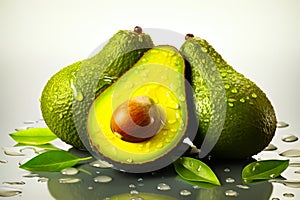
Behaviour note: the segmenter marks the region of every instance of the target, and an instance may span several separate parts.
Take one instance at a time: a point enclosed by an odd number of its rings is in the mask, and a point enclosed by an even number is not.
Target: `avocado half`
[[[89,110],[87,126],[87,134],[83,141],[85,145],[96,158],[103,159],[110,163],[118,170],[134,173],[142,173],[157,170],[170,164],[180,157],[189,147],[186,141],[192,141],[197,133],[198,122],[195,118],[193,103],[192,99],[186,97],[193,96],[189,94],[192,90],[187,83],[184,77],[185,67],[184,59],[175,47],[167,45],[161,45],[148,50],[140,60],[116,82],[97,97],[92,104]],[[111,126],[111,119],[116,108],[124,102],[137,96],[146,96],[153,100],[154,104],[158,105],[165,113],[165,119],[163,123],[163,127],[152,137],[142,142],[133,142],[122,140],[119,134],[112,131]]]

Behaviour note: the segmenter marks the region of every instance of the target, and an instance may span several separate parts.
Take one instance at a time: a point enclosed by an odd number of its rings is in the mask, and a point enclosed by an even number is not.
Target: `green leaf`
[[[217,177],[210,167],[209,167],[204,163],[199,160],[187,157],[182,157],[173,163],[176,171],[181,178],[190,182],[200,182],[209,183],[215,185],[221,185]]]
[[[74,166],[76,164],[80,161],[88,160],[92,158],[91,156],[89,157],[81,158],[62,150],[51,150],[37,156],[33,158],[27,162],[19,166],[20,168],[31,171],[48,171],[46,172],[60,171],[65,168]]]
[[[266,160],[262,161],[256,161],[249,164],[243,168],[242,173],[242,178],[244,182],[248,183],[256,181],[263,180],[273,179],[279,176],[289,165],[289,160]]]
[[[26,144],[36,145],[40,145],[45,144],[57,138],[57,136],[53,133],[51,132],[49,128],[29,128],[31,129],[22,130],[9,134],[16,142]]]

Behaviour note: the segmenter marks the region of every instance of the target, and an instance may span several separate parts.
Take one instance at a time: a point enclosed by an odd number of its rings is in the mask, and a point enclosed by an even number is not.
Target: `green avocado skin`
[[[199,124],[198,133],[194,141],[195,145],[199,147],[204,154],[223,159],[244,159],[261,151],[269,144],[273,137],[276,129],[276,116],[273,107],[264,92],[254,83],[241,74],[235,71],[214,49],[206,40],[196,37],[190,37],[184,43],[180,49],[187,63],[187,69],[186,76],[190,83],[194,91],[194,99],[196,110],[196,114],[199,119]],[[208,147],[213,147],[212,150]]]
[[[128,30],[120,30],[109,40],[99,53],[92,57],[83,61],[80,70],[77,72],[76,79],[74,86],[73,111],[75,125],[78,133],[83,136],[81,139],[85,141],[84,136],[86,135],[86,127],[88,111],[95,98],[111,85],[123,74],[127,71],[142,57],[145,52],[154,46],[153,42],[149,35],[144,33],[138,33]]]

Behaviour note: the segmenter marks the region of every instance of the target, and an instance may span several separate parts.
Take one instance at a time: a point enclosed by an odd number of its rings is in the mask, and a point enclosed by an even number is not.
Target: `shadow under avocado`
[[[106,169],[93,167],[87,163],[82,163],[76,166],[80,171],[77,175],[65,175],[59,172],[43,172],[37,173],[42,177],[48,178],[48,188],[51,195],[56,199],[70,200],[77,199],[104,199],[108,197],[112,199],[120,199],[125,200],[140,197],[145,200],[165,200],[174,200],[178,199],[201,200],[228,200],[234,198],[225,195],[225,191],[232,190],[239,194],[233,199],[248,200],[268,200],[271,195],[273,187],[271,183],[265,182],[248,185],[248,189],[236,187],[242,184],[241,174],[243,167],[253,160],[239,161],[221,161],[205,160],[203,161],[211,167],[218,177],[222,185],[214,187],[205,187],[195,188],[190,184],[182,180],[175,172],[173,164],[160,170],[148,173],[136,174],[121,172],[110,168]],[[112,181],[105,183],[94,182],[94,178],[101,175],[111,177]],[[60,178],[77,178],[81,180],[76,183],[60,183]],[[170,186],[170,190],[159,190],[157,184],[164,183]],[[187,196],[182,196],[179,192],[183,190],[187,190],[192,193]],[[86,152],[70,150],[75,154],[85,156]],[[230,178],[235,182],[226,182]]]

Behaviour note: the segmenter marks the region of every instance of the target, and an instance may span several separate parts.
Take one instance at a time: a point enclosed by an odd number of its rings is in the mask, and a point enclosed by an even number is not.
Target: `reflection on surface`
[[[213,200],[240,199],[245,200],[249,199],[264,200],[270,198],[272,191],[272,184],[266,182],[250,185],[243,185],[241,178],[241,173],[242,169],[250,160],[243,162],[215,162],[207,160],[205,162],[209,164],[218,176],[222,184],[222,187],[211,187],[193,186],[178,177],[172,165],[161,170],[149,173],[139,174],[133,174],[122,172],[109,168],[104,168],[94,167],[88,163],[83,163],[77,166],[79,173],[72,175],[67,175],[59,172],[51,173],[44,172],[39,174],[40,177],[48,178],[48,188],[52,196],[56,199],[62,199],[66,200],[71,199],[139,199],[147,200],[164,199],[168,200],[179,199],[199,199]],[[98,176],[110,181],[96,181]],[[87,152],[77,152],[72,149],[73,153],[85,154]],[[169,189],[161,189],[163,187]],[[69,180],[67,181],[60,181],[62,180]]]

